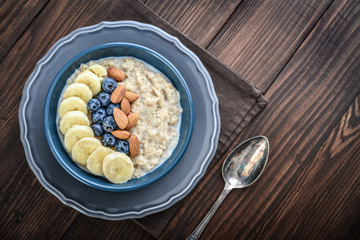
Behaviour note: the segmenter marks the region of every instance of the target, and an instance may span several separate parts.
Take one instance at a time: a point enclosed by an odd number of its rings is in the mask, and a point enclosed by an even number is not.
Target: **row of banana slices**
[[[87,109],[87,102],[95,95],[101,91],[101,78],[107,75],[106,69],[100,65],[94,65],[88,69],[82,72],[77,76],[74,82],[68,85],[64,92],[63,97],[58,110],[60,119],[59,128],[64,136],[64,144],[66,149],[71,155],[73,160],[87,168],[92,173],[99,176],[104,176],[110,181],[114,183],[124,183],[131,179],[134,169],[133,163],[129,157],[124,153],[116,152],[113,149],[103,146],[99,140],[95,137],[89,121]]]

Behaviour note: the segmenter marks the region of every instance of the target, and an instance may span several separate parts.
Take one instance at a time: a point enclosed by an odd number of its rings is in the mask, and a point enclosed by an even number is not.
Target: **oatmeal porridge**
[[[148,64],[131,57],[112,57],[89,62],[80,66],[68,80],[58,107],[59,127],[65,147],[75,161],[94,174],[104,176],[112,182],[117,183],[125,182],[132,178],[138,178],[153,170],[171,155],[178,142],[182,110],[180,103],[180,94],[164,75]]]

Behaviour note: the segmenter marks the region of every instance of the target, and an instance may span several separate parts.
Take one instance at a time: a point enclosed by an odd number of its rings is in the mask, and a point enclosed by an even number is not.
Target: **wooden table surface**
[[[210,52],[257,87],[263,89],[270,103],[240,134],[232,146],[258,134],[266,135],[270,141],[271,149],[268,165],[260,179],[249,188],[231,191],[203,233],[201,239],[360,239],[360,2],[356,0],[239,0],[223,1],[205,0],[193,1],[147,0],[145,4],[180,31]],[[0,3],[0,81],[1,85],[0,96],[0,149],[0,239],[176,239],[185,239],[205,215],[222,190],[221,161],[211,163],[204,177],[189,195],[169,209],[140,219],[115,221],[90,218],[63,204],[41,186],[27,163],[19,136],[18,109],[24,84],[38,61],[57,40],[80,27],[94,24],[103,20],[104,12],[116,6],[115,1],[107,0],[93,2],[82,0],[7,0]]]

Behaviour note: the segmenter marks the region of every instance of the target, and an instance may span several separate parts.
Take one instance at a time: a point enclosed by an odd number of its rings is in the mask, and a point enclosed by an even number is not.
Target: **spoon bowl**
[[[198,239],[213,215],[227,195],[233,188],[244,188],[249,186],[257,180],[265,168],[268,159],[269,151],[269,140],[264,136],[258,136],[249,139],[235,147],[223,162],[222,169],[222,175],[225,182],[225,187],[212,207],[204,218],[187,239],[192,240]]]
[[[229,185],[229,187],[236,188],[242,188],[247,187],[254,183],[258,178],[261,174],[265,167],[268,159],[269,151],[269,143],[267,138],[263,136],[259,136],[249,139],[235,147],[227,157],[223,163],[222,168],[222,173],[225,183]]]

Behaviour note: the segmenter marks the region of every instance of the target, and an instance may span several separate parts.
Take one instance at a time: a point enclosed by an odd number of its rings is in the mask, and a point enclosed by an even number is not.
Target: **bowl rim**
[[[168,174],[177,164],[183,156],[189,144],[193,132],[194,118],[193,101],[188,87],[184,79],[181,74],[173,64],[159,53],[147,47],[137,44],[126,42],[112,42],[94,46],[83,51],[71,58],[57,73],[50,86],[45,99],[43,121],[44,119],[44,125],[46,138],[51,151],[59,164],[72,176],[79,181],[89,186],[102,190],[113,192],[121,192],[135,190],[149,185],[159,180]],[[179,153],[168,167],[157,176],[146,181],[133,186],[122,186],[122,184],[114,184],[110,182],[111,185],[105,185],[101,183],[95,182],[89,179],[85,176],[86,172],[82,168],[79,175],[68,162],[60,156],[63,154],[59,152],[52,139],[52,137],[49,131],[49,114],[50,100],[56,85],[61,77],[68,68],[80,58],[94,51],[111,47],[117,47],[119,46],[123,46],[136,48],[147,52],[153,55],[169,66],[172,71],[173,71],[180,81],[185,91],[189,105],[189,129],[184,144]],[[160,164],[154,170],[169,159],[169,157]],[[67,156],[72,160],[71,156],[66,152]],[[144,177],[148,174],[146,174],[140,178]],[[152,66],[151,63],[146,63]]]

